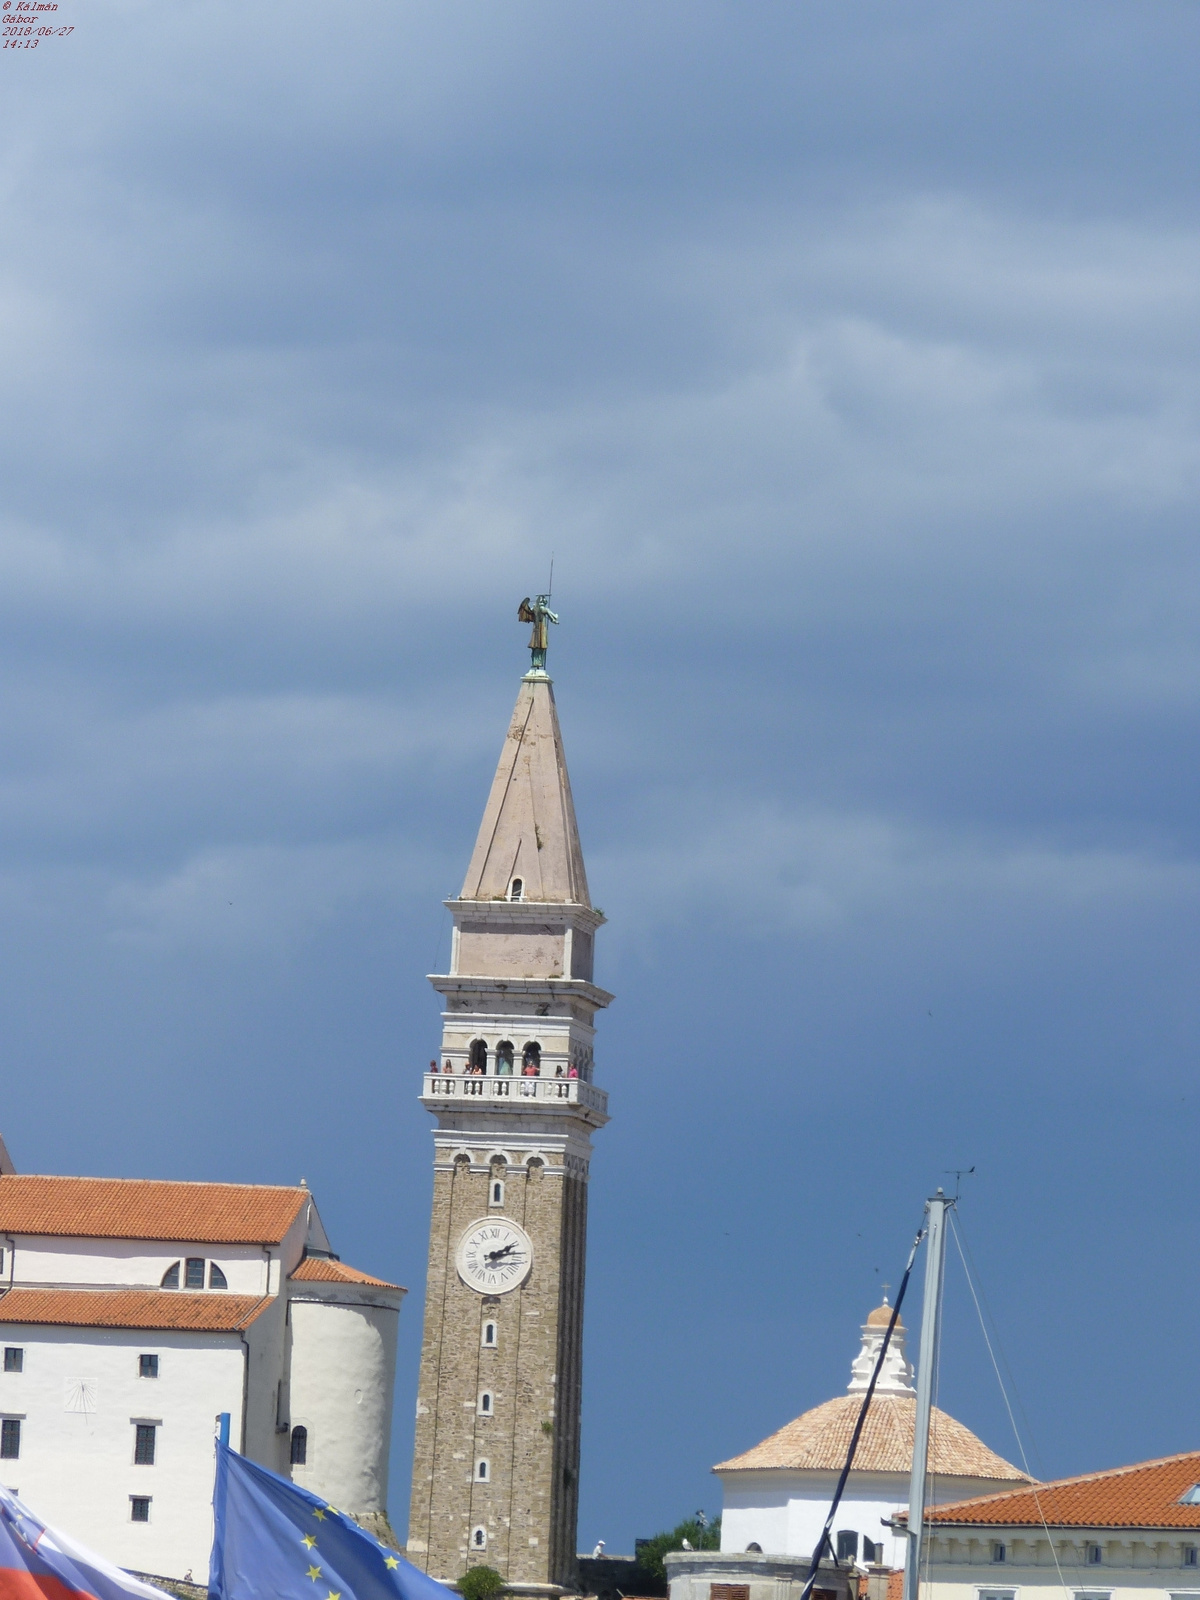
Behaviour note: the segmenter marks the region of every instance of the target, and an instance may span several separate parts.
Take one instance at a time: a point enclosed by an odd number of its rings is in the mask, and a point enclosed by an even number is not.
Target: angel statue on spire
[[[530,597],[523,598],[518,611],[518,621],[532,623],[532,630],[529,644],[532,660],[531,671],[544,673],[548,643],[548,623],[558,624],[559,617],[549,609],[549,594],[539,595],[531,602]]]

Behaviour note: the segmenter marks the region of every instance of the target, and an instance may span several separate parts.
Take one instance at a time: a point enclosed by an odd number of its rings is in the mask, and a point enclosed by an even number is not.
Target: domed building
[[[723,1490],[722,1551],[760,1550],[765,1553],[809,1557],[819,1538],[892,1312],[885,1299],[862,1327],[862,1348],[852,1364],[848,1393],[807,1411],[753,1448],[714,1467]],[[898,1321],[879,1378],[831,1536],[838,1559],[897,1568],[903,1566],[905,1540],[885,1525],[895,1512],[907,1508],[916,1408],[913,1368],[906,1355],[904,1326]],[[930,1436],[931,1503],[951,1502],[1016,1488],[1030,1481],[1020,1470],[996,1454],[966,1427],[935,1406]]]

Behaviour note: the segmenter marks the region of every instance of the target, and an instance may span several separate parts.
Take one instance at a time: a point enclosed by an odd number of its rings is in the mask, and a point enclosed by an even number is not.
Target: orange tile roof
[[[311,1256],[305,1258],[289,1276],[291,1281],[324,1282],[337,1282],[378,1287],[395,1290],[401,1287],[368,1274],[339,1261],[320,1257]]]
[[[847,1393],[810,1410],[749,1451],[719,1464],[714,1471],[771,1470],[841,1471],[861,1405],[861,1396]],[[910,1473],[915,1424],[915,1397],[875,1395],[872,1400],[855,1458],[855,1470]],[[980,1478],[1022,1483],[1029,1481],[1021,1471],[993,1452],[967,1428],[939,1409],[934,1407],[930,1455],[931,1471],[936,1475]]]
[[[889,1572],[886,1595],[886,1600],[902,1600],[903,1592],[904,1575],[902,1570],[893,1570]]]
[[[204,1331],[238,1331],[249,1325],[271,1303],[269,1298],[212,1292],[194,1293],[150,1289],[90,1290],[16,1287],[0,1295],[0,1323],[143,1329],[174,1329]]]
[[[303,1188],[195,1182],[26,1175],[0,1175],[0,1233],[212,1243],[278,1244],[282,1241],[310,1194]]]
[[[1200,1505],[1180,1505],[1181,1496],[1200,1482],[1200,1452],[1193,1452],[1134,1465],[1047,1483],[1030,1488],[937,1506],[928,1512],[930,1522],[955,1525],[1042,1526],[1093,1528],[1177,1528],[1200,1529]]]

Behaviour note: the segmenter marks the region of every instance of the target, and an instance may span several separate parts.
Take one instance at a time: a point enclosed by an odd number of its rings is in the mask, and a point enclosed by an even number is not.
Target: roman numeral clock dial
[[[493,1216],[471,1224],[461,1238],[456,1255],[457,1270],[464,1283],[481,1294],[503,1294],[520,1287],[530,1272],[533,1256],[531,1240],[519,1225],[503,1217]]]

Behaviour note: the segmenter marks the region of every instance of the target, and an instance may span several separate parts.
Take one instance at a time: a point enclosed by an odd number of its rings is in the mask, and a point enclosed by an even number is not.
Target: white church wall
[[[123,1567],[181,1578],[189,1568],[203,1582],[211,1544],[215,1418],[222,1410],[231,1412],[235,1439],[240,1431],[244,1365],[241,1342],[236,1334],[198,1334],[7,1325],[0,1343],[24,1350],[22,1372],[0,1372],[0,1415],[22,1419],[20,1453],[16,1460],[0,1460],[0,1479],[40,1514]],[[136,1422],[156,1424],[154,1465],[134,1464]],[[131,1521],[131,1496],[150,1496],[150,1521]],[[139,1355],[158,1356],[158,1377],[139,1377]]]
[[[385,1304],[393,1296],[377,1289],[359,1295],[337,1286],[338,1303],[326,1294],[307,1294],[318,1285],[305,1284],[290,1300],[290,1421],[307,1429],[307,1463],[290,1469],[295,1481],[355,1514],[386,1510],[399,1303]]]
[[[93,1286],[112,1285],[158,1288],[165,1272],[178,1261],[183,1282],[185,1260],[192,1256],[216,1263],[226,1276],[228,1292],[261,1296],[267,1293],[267,1265],[263,1247],[255,1245],[160,1244],[156,1242],[28,1236],[19,1236],[10,1266],[15,1283]]]
[[[240,1448],[250,1458],[274,1471],[287,1473],[285,1450],[286,1397],[281,1397],[281,1384],[286,1381],[286,1304],[282,1296],[277,1296],[246,1330],[247,1370],[245,1424]],[[236,1445],[239,1435],[230,1434]]]

